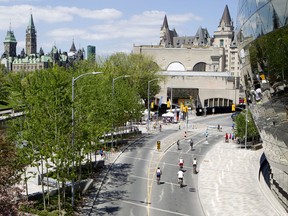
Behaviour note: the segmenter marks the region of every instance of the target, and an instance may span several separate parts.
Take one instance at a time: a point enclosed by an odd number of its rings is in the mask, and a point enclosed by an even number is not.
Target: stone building
[[[73,40],[69,52],[63,52],[54,45],[49,53],[45,54],[44,53],[42,48],[39,49],[39,52],[37,52],[37,32],[34,23],[32,13],[30,16],[29,23],[26,29],[26,53],[24,49],[17,55],[17,42],[14,33],[11,29],[7,31],[7,34],[4,41],[4,52],[1,57],[0,62],[2,64],[4,64],[8,71],[14,71],[12,72],[23,71],[30,71],[39,70],[51,67],[55,64],[65,67],[69,67],[75,61],[84,59],[84,55],[85,53],[84,49],[77,50]]]
[[[227,4],[220,20],[217,31],[214,32],[214,37],[210,37],[207,29],[200,26],[194,36],[179,36],[175,29],[171,30],[169,28],[167,16],[165,15],[163,23],[160,32],[160,41],[158,45],[134,45],[133,49],[133,53],[140,53],[152,57],[155,62],[160,66],[161,70],[159,74],[165,77],[165,82],[161,84],[161,92],[155,97],[160,98],[165,102],[171,99],[174,104],[179,104],[183,101],[189,101],[190,95],[193,99],[195,106],[200,107],[230,106],[239,103],[239,91],[240,87],[238,55],[238,51],[234,36],[234,26],[229,11]]]

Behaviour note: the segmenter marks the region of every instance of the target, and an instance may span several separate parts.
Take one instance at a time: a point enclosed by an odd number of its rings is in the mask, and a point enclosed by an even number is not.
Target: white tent
[[[162,114],[162,117],[174,117],[174,113],[170,112]]]

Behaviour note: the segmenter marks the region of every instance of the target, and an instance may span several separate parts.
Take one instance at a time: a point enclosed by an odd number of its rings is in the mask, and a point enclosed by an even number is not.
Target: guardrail
[[[12,109],[3,109],[1,110],[0,111],[0,121],[3,121],[10,118],[13,118],[24,115],[24,112],[19,111],[15,111]]]

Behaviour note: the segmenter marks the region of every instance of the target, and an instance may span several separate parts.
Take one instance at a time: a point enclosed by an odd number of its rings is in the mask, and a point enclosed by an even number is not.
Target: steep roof
[[[35,30],[35,27],[32,14],[30,16],[29,23],[27,27],[27,29],[31,29]]]
[[[9,31],[8,30],[5,38],[4,43],[6,42],[9,43],[7,42],[13,43],[17,43],[15,36],[14,37],[14,32],[10,30]]]
[[[219,25],[220,27],[222,23],[226,26],[231,26],[232,22],[229,10],[227,5],[226,5],[221,19]]]
[[[208,32],[207,28],[202,28],[201,25],[198,29],[196,34],[195,37],[197,41],[195,41],[196,43],[194,44],[198,43],[198,45],[207,45],[209,42],[210,36]]]
[[[70,50],[70,52],[76,52],[77,51],[74,43],[74,39],[72,42],[72,44]]]
[[[165,15],[161,29],[162,30],[164,28],[169,29],[167,18],[166,13]]]

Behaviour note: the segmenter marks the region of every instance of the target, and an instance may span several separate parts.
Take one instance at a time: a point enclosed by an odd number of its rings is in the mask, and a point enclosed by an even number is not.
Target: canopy
[[[174,113],[168,112],[170,113],[165,113],[161,116],[164,117],[174,117]]]

